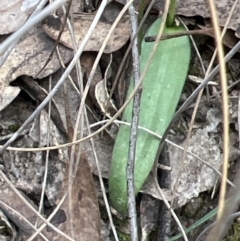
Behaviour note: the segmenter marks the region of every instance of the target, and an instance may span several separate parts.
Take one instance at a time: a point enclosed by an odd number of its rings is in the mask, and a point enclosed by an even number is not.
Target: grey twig
[[[139,118],[140,107],[141,93],[141,86],[136,93],[133,99],[133,111],[132,115],[133,115],[131,126],[131,133],[129,147],[128,159],[127,168],[126,173],[127,171],[127,177],[128,199],[128,212],[130,220],[130,224],[131,240],[134,241],[138,241],[138,228],[137,221],[136,204],[135,199],[134,178],[134,174],[135,158],[137,138]],[[129,8],[129,12],[131,21],[132,32],[131,37],[132,44],[133,68],[133,74],[135,86],[136,86],[140,79],[140,63],[139,58],[138,41],[138,37],[134,38],[137,33],[138,24],[137,17],[135,14],[135,9],[132,3]]]

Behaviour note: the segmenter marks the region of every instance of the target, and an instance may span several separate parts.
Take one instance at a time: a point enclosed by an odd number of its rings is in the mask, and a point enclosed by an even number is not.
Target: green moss
[[[16,132],[20,127],[20,125],[16,124],[12,124],[14,125],[9,125],[8,128],[8,130],[12,132]]]
[[[131,239],[130,235],[124,233],[120,231],[118,231],[118,236],[120,241],[131,241]]]
[[[224,241],[240,241],[240,223],[238,223],[234,222],[231,227],[227,235],[226,234],[226,239],[225,237]]]

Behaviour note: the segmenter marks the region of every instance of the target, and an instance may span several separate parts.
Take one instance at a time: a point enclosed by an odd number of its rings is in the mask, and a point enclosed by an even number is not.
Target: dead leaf
[[[218,175],[214,170],[208,167],[200,161],[188,154],[185,159],[186,160],[182,161],[183,151],[175,147],[170,145],[169,148],[169,153],[172,170],[171,173],[172,182],[172,186],[176,185],[176,193],[177,197],[176,202],[177,207],[181,207],[190,200],[190,199],[199,195],[199,193],[210,189],[214,186],[217,179]],[[221,166],[222,157],[221,154],[221,138],[220,133],[216,133],[208,132],[209,127],[204,127],[206,128],[196,130],[192,135],[189,141],[189,145],[188,150],[201,158],[201,159],[206,161],[212,166],[219,170]],[[173,142],[177,142],[178,137],[174,136],[170,137]],[[185,141],[179,145],[184,147]],[[179,169],[179,166],[184,167],[184,168]]]
[[[204,18],[211,18],[211,14],[208,0],[178,0],[177,3],[176,13],[179,15],[182,15],[186,17],[199,16],[203,17]],[[218,13],[220,27],[224,27],[225,24],[231,9],[235,1],[236,0],[217,0],[213,2],[215,2]],[[240,22],[240,2],[238,2],[231,18],[230,22],[227,29],[231,29],[235,31],[239,28]],[[154,8],[162,12],[164,9],[164,0],[157,0],[155,4],[154,3]],[[116,0],[119,1],[123,1],[121,0]],[[135,2],[139,2],[138,0]]]
[[[17,233],[15,227],[9,222],[7,218],[1,210],[0,208],[0,215],[1,229],[5,231],[1,232],[4,235],[0,235],[0,240],[1,240],[5,241],[3,240],[11,239],[13,241],[18,240],[16,239],[17,237]]]
[[[18,231],[16,240],[26,240],[35,233],[34,225],[38,220],[38,225],[44,224],[38,218],[36,214],[18,197],[16,193],[15,193],[9,188],[4,183],[0,182],[1,187],[0,190],[1,195],[0,196],[0,208],[5,214],[12,223],[16,226]],[[55,232],[48,232],[49,228],[41,232],[46,237],[44,239],[39,235],[33,240],[38,241],[42,241],[48,239],[48,240],[52,240],[67,241],[67,239],[60,235]],[[51,223],[58,227],[59,223],[64,221],[64,214],[61,209],[57,213],[52,220]],[[32,201],[27,198],[23,193],[24,198],[28,200],[30,205],[34,207],[37,211],[37,208]],[[22,218],[23,216],[27,221]]]
[[[69,210],[68,198],[67,197],[61,207],[66,217],[66,221],[59,224],[58,228],[76,240],[86,241],[93,240],[100,241],[100,216],[97,197],[96,196],[95,186],[91,172],[87,161],[82,154],[79,164],[75,178],[72,187],[72,194],[71,194],[73,210]],[[63,184],[62,193],[63,195],[68,189],[68,179],[67,177]],[[71,230],[71,221],[73,225],[73,237]],[[54,237],[50,240],[58,240],[60,239]],[[62,195],[59,196],[60,200]],[[66,175],[69,173],[66,171]],[[66,239],[61,239],[62,240]]]
[[[53,41],[45,34],[40,25],[38,25],[30,30],[30,31],[21,38],[21,40],[4,64],[0,69],[1,69],[0,81],[6,84],[14,80],[19,76],[24,75],[35,77],[44,65],[47,59],[50,52],[54,45],[54,41]],[[61,67],[61,64],[58,57],[56,52],[44,70],[39,74],[38,78],[42,78],[49,75],[53,73]],[[73,52],[60,44],[59,49],[62,60],[65,64],[69,62],[73,56]]]
[[[72,0],[71,5],[71,6],[73,13],[77,13],[84,12],[84,5],[83,7],[84,3],[82,1],[76,0]],[[64,14],[63,10],[62,8],[58,8],[57,10],[56,8],[56,13],[57,15],[61,15]],[[65,8],[66,9],[67,9],[69,1],[67,1],[63,4]]]
[[[179,0],[177,3],[177,14],[183,15],[186,16],[201,16],[204,18],[210,18],[211,16],[208,0]],[[219,19],[219,23],[222,28],[225,24],[231,9],[235,1],[236,0],[217,0],[215,2],[218,13]],[[240,2],[238,2],[238,3],[228,26],[228,28],[234,30],[235,32],[238,28],[240,23]]]
[[[27,75],[35,77],[37,73],[41,70],[45,63],[48,58],[50,52],[54,45],[54,41],[49,38],[43,31],[39,25],[30,30],[30,31],[21,38],[21,40],[0,69],[0,88],[1,86],[0,98],[5,102],[1,102],[0,107],[1,110],[7,106],[16,96],[18,94],[19,88],[15,87],[15,89],[11,88],[7,88],[11,82],[21,75]],[[59,59],[56,52],[44,70],[39,74],[38,78],[42,78],[51,74],[58,70],[61,66]],[[72,51],[63,46],[59,46],[59,50],[61,55],[62,61],[65,63],[69,62],[73,56]]]
[[[140,209],[141,207],[140,216],[141,234],[141,241],[147,241],[149,237],[149,234],[156,228],[159,212],[159,200],[156,199],[149,195],[143,194],[142,196]]]
[[[0,1],[0,24],[1,28],[0,30],[0,34],[8,34],[13,32],[19,29],[25,22],[33,11],[36,5],[38,4],[39,0],[29,1],[31,0],[10,0],[6,1]]]
[[[1,85],[1,81],[0,83],[0,111],[1,111],[11,103],[16,97],[19,93],[20,92],[20,88],[19,87],[5,86]]]
[[[200,16],[204,18],[211,18],[211,15],[208,0],[178,0],[177,3],[176,14],[185,16],[186,17]],[[231,9],[235,1],[236,0],[215,0],[215,2],[218,13],[220,27],[224,27],[225,24]],[[235,9],[232,17],[228,26],[228,29],[232,29],[236,32],[235,34],[239,39],[240,37],[240,2],[238,2]],[[164,9],[165,1],[163,0],[156,0],[155,5],[154,3],[153,9],[155,9],[161,13],[162,13]],[[139,0],[135,0],[134,3],[135,6],[139,6]],[[120,3],[125,4],[125,0],[115,0]]]
[[[122,8],[121,4],[114,2],[110,2],[105,9],[91,37],[88,41],[83,51],[99,51],[112,25]],[[104,53],[110,53],[119,49],[127,42],[130,37],[131,32],[129,15],[125,14],[113,32],[105,48]],[[79,14],[74,21],[74,28],[77,41],[79,46],[81,42],[89,29],[95,14],[83,14]],[[50,16],[43,21],[43,28],[46,33],[52,38],[56,40],[59,34],[59,31],[61,28],[63,18],[55,18],[52,16]],[[71,38],[69,31],[65,29],[61,37],[60,42],[66,46],[73,49]]]
[[[22,200],[3,182],[0,182],[1,187],[0,190],[1,195],[0,196],[0,208],[12,223],[16,224],[15,225],[18,229],[18,237],[22,237],[24,241],[25,240],[33,233],[33,228],[20,216],[15,212],[13,211],[15,210],[21,215],[26,218],[29,222],[33,224],[36,222],[37,218],[33,211],[27,206],[28,205],[23,204]],[[30,205],[34,205],[32,202]]]
[[[223,44],[230,48],[233,48],[238,42],[239,41],[237,37],[236,36],[236,32],[235,34],[233,30],[228,29],[224,35],[223,40],[222,39]],[[207,27],[197,24],[199,25],[197,26],[204,30],[205,29],[207,29]],[[214,38],[215,36],[214,32],[209,32],[210,36]],[[209,20],[205,20],[205,24],[208,25],[210,21]],[[223,29],[224,28],[221,28],[221,32]]]
[[[23,81],[19,81],[19,86],[29,94],[31,95],[33,99],[39,103],[41,103],[47,96],[49,94],[48,91],[43,88],[35,81],[31,78],[26,76],[24,76],[20,79]],[[58,109],[57,106],[57,104],[53,98],[51,101],[51,118],[55,124],[61,132],[66,137],[68,136],[67,132],[66,127],[63,122]],[[46,110],[48,107],[47,105]]]

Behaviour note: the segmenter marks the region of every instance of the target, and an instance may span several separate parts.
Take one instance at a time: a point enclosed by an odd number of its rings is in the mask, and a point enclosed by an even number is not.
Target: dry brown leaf
[[[54,45],[54,41],[53,41],[47,36],[39,25],[30,30],[30,31],[21,38],[21,40],[1,68],[0,81],[6,85],[17,78],[18,76],[25,75],[35,77],[44,65],[47,60],[50,53]],[[39,74],[38,78],[42,78],[49,75],[53,73],[61,67],[61,64],[58,57],[56,52],[44,70]],[[62,60],[65,64],[70,61],[73,56],[72,51],[65,47],[60,44],[59,49]]]
[[[30,224],[34,225],[38,220],[38,225],[42,224],[42,221],[39,221],[36,214],[25,204],[23,202],[15,193],[2,182],[0,182],[1,187],[0,190],[1,195],[0,196],[0,208],[11,222],[14,223],[18,231],[17,235],[17,239],[12,239],[13,241],[18,240],[27,240],[30,236],[34,234],[35,230],[30,225]],[[52,240],[67,241],[67,239],[53,231],[49,228],[47,228],[41,232],[48,240]],[[56,214],[52,220],[51,223],[57,226],[62,222],[64,222],[64,212],[60,209]],[[33,206],[37,211],[37,208],[26,196],[22,194],[29,202],[29,205]],[[33,241],[43,241],[44,239],[38,235]],[[27,221],[22,218],[23,216]]]
[[[211,18],[211,15],[208,0],[178,0],[177,2],[177,6],[176,13],[187,17],[196,16],[201,16],[204,18]],[[235,0],[215,0],[216,7],[218,12],[220,26],[224,26]],[[239,27],[240,21],[240,2],[238,2],[235,9],[232,17],[230,22],[228,26],[228,29],[233,29],[231,30],[237,31]],[[164,7],[164,0],[157,0],[156,4],[153,6],[157,9],[163,11]],[[119,1],[123,1],[121,0],[116,0]]]
[[[237,43],[239,41],[237,37],[236,38],[236,33],[233,33],[235,32],[229,29],[224,35],[223,40],[223,44],[230,48],[233,48]],[[204,30],[204,29],[208,28],[207,27],[200,25],[197,26]],[[205,20],[205,23],[206,25],[210,25],[210,21],[209,20]],[[215,35],[214,32],[210,33],[210,34],[214,39]],[[221,32],[223,29],[224,28],[221,28]]]
[[[19,88],[11,89],[7,88],[11,82],[21,75],[27,75],[35,77],[42,68],[47,60],[50,53],[54,45],[54,41],[49,38],[44,32],[40,26],[35,26],[37,27],[32,28],[28,33],[24,35],[19,43],[7,59],[3,65],[0,69],[0,99],[3,99],[0,103],[0,110],[4,109],[16,96],[19,92]],[[59,59],[56,52],[44,70],[39,74],[38,78],[42,78],[51,74],[58,70],[61,66]],[[72,51],[63,46],[59,45],[59,49],[63,62],[66,63],[70,61],[73,56]]]
[[[0,26],[1,26],[0,30],[0,34],[8,34],[13,32],[20,28],[25,22],[34,9],[37,4],[38,4],[39,0],[29,1],[31,0],[10,0],[6,1],[0,1]]]
[[[23,76],[21,79],[23,80],[19,82],[19,86],[25,91],[32,96],[32,98],[39,103],[40,103],[46,98],[49,93],[48,91],[43,88],[35,81],[31,78],[26,76]],[[55,124],[61,132],[67,139],[68,134],[67,133],[66,126],[64,126],[64,124],[59,112],[57,104],[53,98],[51,101],[51,118]],[[47,105],[46,110],[48,107]]]
[[[73,210],[69,210],[68,198],[67,197],[61,207],[62,212],[63,211],[66,218],[66,221],[59,224],[58,228],[76,240],[87,241],[92,240],[96,241],[100,241],[100,216],[97,197],[96,196],[95,186],[90,168],[89,169],[88,163],[83,154],[80,159],[79,165],[77,171],[72,187],[72,192],[71,197]],[[67,177],[63,184],[62,193],[63,195],[68,189],[68,179]],[[60,239],[53,236],[51,240],[62,241],[66,239]],[[73,225],[73,234],[71,231],[71,222]],[[66,176],[68,173],[66,171]],[[59,198],[61,198],[61,194]]]
[[[176,12],[178,15],[182,15],[188,17],[197,16],[201,16],[204,18],[211,18],[211,15],[208,0],[178,0],[177,3],[177,7]],[[218,12],[220,26],[223,27],[225,24],[231,9],[235,1],[236,0],[215,0],[216,7]],[[236,31],[236,35],[239,39],[240,37],[240,2],[238,2],[228,27],[228,29],[232,29],[232,30]],[[155,9],[158,11],[163,12],[164,8],[165,1],[163,0],[156,0],[156,2],[153,7]],[[139,6],[139,0],[135,0],[134,3],[135,6]],[[125,0],[115,0],[120,3],[125,4]]]
[[[177,14],[180,14],[186,16],[201,16],[205,18],[210,18],[211,16],[208,0],[179,0],[177,6]],[[216,2],[215,0],[216,7],[218,11],[219,17],[219,22],[222,27],[225,25],[227,19],[231,9],[235,1],[236,0],[217,0]],[[240,22],[240,1],[237,5],[230,22],[228,28],[236,31],[238,29]]]
[[[6,241],[10,239],[12,241],[18,240],[17,239],[17,233],[15,227],[9,222],[7,217],[5,215],[1,210],[0,208],[0,217],[1,225],[1,229],[7,231],[4,233],[5,232],[1,232],[0,236],[0,240],[3,241],[7,240]],[[1,207],[1,203],[0,205]]]
[[[84,10],[84,2],[77,0],[72,0],[71,4],[71,8],[73,12],[73,13],[77,13],[85,11]],[[58,8],[56,11],[57,16],[58,15],[62,15],[64,13],[62,8]],[[68,5],[69,1],[67,1],[63,4],[65,8],[66,10],[68,7]]]
[[[84,49],[86,51],[99,51],[99,50],[109,31],[114,21],[120,12],[122,8],[121,4],[114,2],[110,2],[107,6],[102,15],[100,20],[95,29],[92,36],[87,43]],[[122,47],[128,40],[131,32],[129,15],[125,14],[113,32],[108,42],[104,51],[106,53],[110,53],[116,51]],[[78,45],[79,45],[87,33],[92,22],[95,14],[83,14],[79,14],[74,21],[74,25],[75,33]],[[59,32],[61,28],[63,18],[54,18],[52,15],[43,21],[43,28],[46,33],[51,37],[56,40],[58,38]],[[60,40],[61,43],[70,48],[73,48],[71,37],[68,30],[65,28]]]
[[[20,88],[18,87],[7,86],[1,85],[1,81],[0,83],[0,111],[1,111],[11,103],[16,97],[19,93],[20,92]]]
[[[13,211],[15,210],[21,215],[27,219],[31,224],[34,224],[37,220],[37,218],[33,211],[26,205],[20,199],[5,183],[0,181],[0,208],[12,223],[16,224],[15,225],[18,229],[18,238],[22,237],[23,239],[21,240],[26,240],[33,232],[33,228],[15,212]],[[29,204],[33,206],[33,203]]]

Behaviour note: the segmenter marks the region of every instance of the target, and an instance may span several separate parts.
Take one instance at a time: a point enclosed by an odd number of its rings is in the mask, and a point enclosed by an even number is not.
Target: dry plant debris
[[[73,57],[73,47],[68,29],[66,26],[58,45],[59,57],[56,52],[41,73],[37,75],[47,61],[58,35],[63,19],[62,15],[57,18],[49,16],[43,23],[39,24],[22,37],[0,70],[0,145],[6,142],[33,111],[36,107],[49,94],[49,75],[53,87],[63,74],[64,67]],[[96,187],[93,181],[92,174],[98,175],[96,163],[90,139],[80,144],[79,150],[81,153],[80,157],[74,156],[74,160],[80,160],[79,165],[75,166],[76,174],[71,191],[73,209],[69,209],[69,201],[67,197],[52,222],[59,229],[76,240],[81,236],[83,241],[88,240],[101,240],[100,230],[101,226]],[[15,147],[39,147],[54,146],[68,142],[69,126],[74,126],[77,118],[79,105],[81,99],[79,93],[79,81],[76,69],[73,69],[71,76],[52,99],[52,106],[49,123],[47,109],[43,110],[39,116],[25,131],[14,144]],[[93,124],[105,116],[112,116],[112,113],[104,114],[104,101],[110,88],[125,49],[121,48],[129,41],[131,29],[129,17],[126,13],[121,20],[107,44],[102,61],[97,67],[86,103],[89,123]],[[6,151],[0,158],[0,167],[11,182],[24,196],[30,204],[37,211],[42,190],[47,152],[43,151],[34,152]],[[167,199],[174,202],[175,207],[180,207],[192,198],[198,196],[200,192],[211,189],[218,177],[214,171],[189,154],[184,162],[183,171],[179,174],[179,162],[182,156],[182,151],[170,145],[170,155],[172,171],[172,183],[179,182],[173,196],[173,190],[163,189]],[[27,240],[35,231],[31,224],[35,224],[38,220],[38,228],[43,223],[36,213],[20,200],[16,193],[9,186],[0,176],[0,208],[5,214],[0,213],[0,217],[8,231],[9,237],[13,240],[20,238]],[[218,170],[221,164],[221,116],[217,115],[221,110],[219,105],[210,107],[191,136],[189,149]],[[44,217],[47,218],[58,204],[68,188],[69,156],[68,147],[50,151],[49,156],[48,176],[45,190]],[[109,3],[102,16],[80,59],[82,70],[84,88],[98,52],[113,22],[117,17],[123,6],[118,2]],[[32,5],[26,0],[16,1],[1,1],[0,6],[1,42],[11,33],[20,28],[34,10],[39,1],[31,1]],[[93,137],[94,144],[103,178],[108,178],[114,140],[105,132]],[[178,14],[188,17],[198,15],[206,18],[210,17],[207,1],[179,0],[178,5]],[[73,4],[78,10],[74,9],[74,28],[78,46],[87,32],[95,14],[79,13],[79,2],[73,0]],[[223,1],[216,1],[220,19],[220,26],[224,25],[230,8],[233,4],[233,0]],[[236,131],[238,127],[237,118],[237,92],[231,91],[232,98],[230,107],[231,121]],[[143,194],[149,194],[157,199],[161,199],[150,175],[142,190]],[[43,229],[42,234],[50,240],[68,240],[49,226]],[[239,151],[236,147],[238,140],[237,133],[233,131],[231,135],[231,160],[236,160],[239,156]],[[229,26],[238,35],[240,6],[237,6]],[[110,77],[104,78],[106,63],[104,57],[110,64],[110,54],[114,54]],[[179,138],[179,132],[175,131],[176,136],[172,133],[167,137],[183,147],[185,141]],[[145,197],[141,207],[152,210],[154,205],[153,199]],[[156,222],[142,219],[144,232],[148,232]],[[88,135],[87,128],[87,120],[83,125],[83,136]],[[118,91],[123,95],[124,89],[114,91],[115,100],[118,99]],[[232,41],[229,47],[235,45],[234,35],[228,35]],[[125,86],[126,82],[122,81],[117,86]],[[157,5],[158,9],[164,6],[162,2]],[[118,103],[111,102],[114,110],[114,104],[119,107]],[[101,198],[101,191],[97,189],[99,198]],[[24,221],[20,215],[24,216],[29,222]],[[39,235],[35,240],[44,240]],[[231,84],[235,80],[229,77]],[[208,57],[203,60],[208,63]],[[233,67],[238,69],[235,62]],[[12,220],[10,224],[7,219]]]
[[[186,16],[196,16],[198,15],[203,17],[204,18],[209,18],[211,17],[210,10],[208,2],[208,0],[187,0],[189,1],[180,0],[178,3],[177,13]],[[236,0],[217,0],[216,2],[215,0],[217,11],[218,11],[219,21],[220,26],[224,26],[228,17],[230,11],[235,1]],[[238,3],[236,7],[230,22],[228,26],[228,28],[233,30],[236,31],[236,35],[238,36],[239,20],[240,7],[240,3]]]
[[[0,104],[0,110],[2,110],[18,95],[19,91],[19,87],[9,87],[9,84],[13,81],[19,76],[24,75],[35,77],[42,68],[47,60],[50,53],[54,45],[54,41],[50,39],[44,32],[41,27],[41,25],[37,25],[33,29],[23,36],[18,44],[1,68],[0,77],[0,87],[1,93],[4,93],[4,97]],[[42,78],[51,74],[57,71],[61,67],[61,63],[56,52],[51,60],[43,71],[39,74],[38,78]],[[60,55],[64,64],[68,63],[71,59],[73,57],[73,53],[67,48],[63,46],[59,46]]]
[[[7,1],[1,1],[0,4],[0,13],[1,11],[0,19],[0,23],[1,27],[0,32],[1,35],[11,33],[17,30],[22,26],[33,11],[36,6],[39,2],[39,0],[35,0],[31,1],[27,0],[11,0]]]
[[[106,8],[92,36],[85,47],[84,51],[99,51],[111,27],[121,10],[122,6],[115,2],[110,2]],[[129,39],[131,31],[130,24],[129,15],[125,14],[118,24],[110,38],[104,51],[106,53],[110,53],[116,51],[122,47]],[[79,45],[89,29],[95,14],[78,13],[80,14],[75,15],[74,24],[75,35],[78,45]],[[57,39],[60,30],[62,26],[62,18],[57,18],[53,16],[49,16],[43,23],[43,29],[48,35],[54,39]],[[61,43],[70,48],[73,48],[71,38],[71,36],[66,26],[60,40]]]

